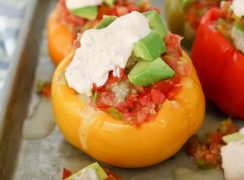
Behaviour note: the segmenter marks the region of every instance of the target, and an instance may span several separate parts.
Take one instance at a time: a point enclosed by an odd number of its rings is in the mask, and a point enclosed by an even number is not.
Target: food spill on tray
[[[229,119],[220,123],[216,131],[210,133],[201,138],[197,136],[193,136],[188,143],[186,150],[187,154],[194,159],[195,162],[200,169],[211,169],[215,168],[224,171],[225,177],[228,180],[235,180],[239,179],[244,176],[243,170],[244,168],[243,160],[244,154],[244,128],[240,129],[235,125],[231,119]]]

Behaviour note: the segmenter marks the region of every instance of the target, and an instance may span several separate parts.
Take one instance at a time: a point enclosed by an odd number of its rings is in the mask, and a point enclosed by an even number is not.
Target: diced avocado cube
[[[102,20],[98,23],[96,27],[97,29],[101,29],[106,27],[112,23],[117,17],[115,16],[104,16]]]
[[[69,177],[64,180],[75,180],[77,176],[78,178],[82,173],[88,169],[92,169],[95,170],[96,173],[99,178],[99,180],[105,180],[107,178],[107,174],[106,173],[100,165],[96,162],[97,163],[94,163],[82,169],[76,173]]]
[[[109,7],[113,7],[114,5],[114,0],[104,0],[104,3],[108,5]]]
[[[145,86],[150,85],[160,80],[167,79],[171,78],[174,74],[175,73],[160,57],[151,62],[145,61],[141,61],[136,64],[129,73],[128,76],[130,82],[138,86]]]
[[[142,39],[135,43],[133,51],[134,56],[142,59],[148,61],[152,61],[156,59],[157,57],[161,57],[159,56],[166,51],[166,47],[163,41],[158,33],[154,31],[151,31],[146,37]]]
[[[234,141],[244,140],[244,135],[240,133],[232,133],[234,134],[227,135],[223,137],[223,141],[226,143],[228,143]]]
[[[97,18],[98,10],[97,6],[90,6],[86,7],[73,9],[70,10],[71,14],[73,14],[73,15],[85,18],[89,20],[93,20]]]
[[[153,10],[154,11],[150,11],[143,13],[147,18],[149,21],[149,25],[151,29],[159,33],[161,37],[161,38],[165,38],[164,37],[167,33],[167,29],[161,17],[158,13],[157,11]]]

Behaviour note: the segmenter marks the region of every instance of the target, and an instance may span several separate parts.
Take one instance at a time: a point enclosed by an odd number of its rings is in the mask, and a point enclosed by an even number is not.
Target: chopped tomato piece
[[[128,112],[128,108],[126,102],[121,102],[119,103],[115,106],[119,111],[124,113],[127,112]]]
[[[63,180],[67,178],[72,175],[72,172],[65,168],[63,168],[63,177],[62,178]]]
[[[170,55],[171,55],[178,59],[182,56],[182,51],[180,43],[181,43],[182,37],[181,37],[178,35],[170,33],[169,33],[165,36],[164,40],[167,50],[167,54]]]
[[[127,112],[123,114],[125,115],[124,116],[127,121],[131,121],[133,116],[136,114],[133,112]]]
[[[180,84],[181,78],[181,77],[178,73],[174,73],[176,74],[171,78],[171,80],[173,83],[174,84]]]
[[[102,19],[104,15],[112,15],[112,9],[109,7],[105,5],[101,5],[98,10],[98,19]]]
[[[116,8],[117,14],[118,16],[122,16],[129,13],[129,11],[127,7],[121,6],[117,6]]]
[[[166,95],[169,100],[170,100],[174,99],[177,94],[178,94],[182,87],[180,86],[174,86],[172,90],[171,91],[166,94],[168,95]]]
[[[166,98],[166,96],[158,90],[153,88],[151,91],[151,94],[153,102],[157,105],[164,102]]]
[[[151,102],[151,95],[150,91],[146,91],[148,92],[145,92],[139,95],[139,100],[141,105],[144,106]]]
[[[97,88],[96,84],[93,84],[93,90],[98,92],[102,92],[106,91],[106,86],[105,85],[98,87]]]
[[[157,88],[161,93],[166,94],[167,94],[172,90],[174,86],[167,81],[165,80],[163,80],[158,82],[153,86],[156,90]]]
[[[114,96],[113,92],[109,91],[105,91],[107,92],[103,92],[99,94],[98,95],[96,105],[101,109],[105,110],[113,105],[113,102]]]
[[[131,94],[127,97],[126,102],[129,108],[133,108],[136,106],[133,106],[137,103],[138,99],[137,96],[139,95],[136,94]]]
[[[165,55],[164,57],[163,55],[163,60],[176,72],[178,72],[178,64],[177,63],[178,59],[173,56]]]
[[[218,144],[222,143],[222,139],[223,135],[219,132],[213,132],[215,133],[211,134],[209,139],[210,143],[214,143]]]

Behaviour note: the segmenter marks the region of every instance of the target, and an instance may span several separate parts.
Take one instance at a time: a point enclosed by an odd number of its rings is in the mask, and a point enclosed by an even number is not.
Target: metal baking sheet
[[[26,11],[25,19],[23,22],[23,27],[18,45],[18,49],[15,55],[11,68],[5,91],[4,99],[1,107],[0,122],[0,180],[8,179],[23,180],[60,180],[63,167],[75,172],[85,166],[94,162],[95,160],[83,153],[66,142],[55,125],[52,113],[49,99],[39,97],[36,93],[35,86],[38,82],[50,81],[54,68],[49,59],[47,48],[47,35],[45,27],[48,14],[58,1],[52,0],[32,0]],[[184,148],[172,158],[157,165],[145,168],[137,169],[127,169],[117,168],[102,164],[104,167],[108,167],[113,171],[120,175],[126,180],[170,180],[174,179],[174,173],[177,168],[186,167],[193,169],[197,169],[192,160],[185,155]],[[210,105],[208,105],[204,124],[198,133],[200,135],[215,129],[219,122],[227,118]],[[152,5],[162,9],[162,0],[153,0]],[[239,120],[238,125],[244,125]]]

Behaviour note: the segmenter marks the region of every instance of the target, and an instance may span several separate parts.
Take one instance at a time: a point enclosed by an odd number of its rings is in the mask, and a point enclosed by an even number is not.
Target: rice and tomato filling
[[[91,100],[91,104],[95,107],[106,112],[107,112],[117,119],[124,120],[129,123],[135,124],[136,126],[140,126],[142,123],[147,122],[154,118],[161,107],[166,100],[174,100],[174,98],[181,90],[181,77],[189,74],[190,70],[189,66],[185,61],[181,59],[182,55],[182,50],[180,44],[182,38],[180,36],[169,33],[165,36],[164,40],[167,50],[164,54],[161,55],[162,59],[175,71],[175,75],[171,79],[163,80],[157,82],[151,85],[147,86],[136,86],[128,81],[128,73],[135,63],[132,61],[137,61],[131,58],[128,62],[125,69],[120,69],[120,78],[114,77],[112,72],[109,73],[109,77],[105,85],[101,87],[94,86],[92,91],[93,95]]]

